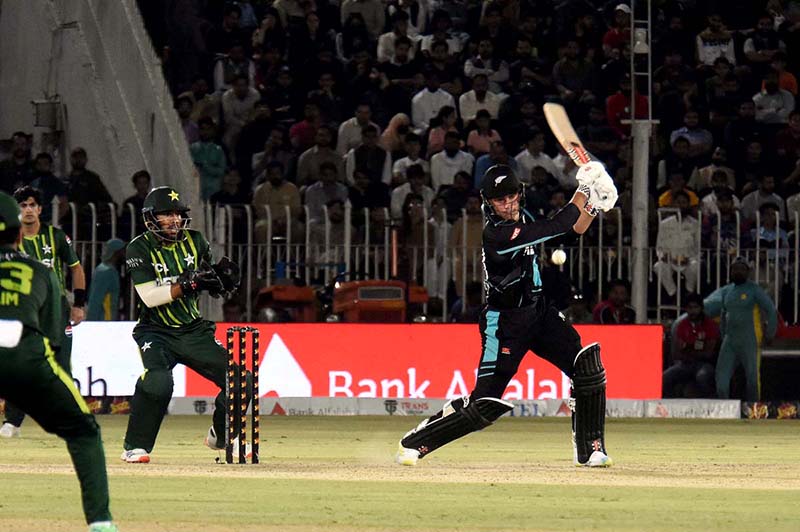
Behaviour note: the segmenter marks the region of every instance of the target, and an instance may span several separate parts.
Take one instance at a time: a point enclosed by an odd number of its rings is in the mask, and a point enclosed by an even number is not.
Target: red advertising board
[[[428,324],[423,325],[328,324],[252,324],[260,330],[261,395],[288,397],[337,397],[448,398],[469,393],[475,382],[475,370],[480,357],[480,337],[477,325]],[[661,397],[662,347],[662,328],[658,326],[603,326],[588,325],[577,327],[584,344],[600,341],[608,383],[608,397],[614,399],[652,399]],[[517,374],[506,390],[506,399],[534,399],[563,398],[569,396],[569,381],[554,366],[530,354],[522,362]],[[208,396],[217,394],[215,386],[187,369],[186,396]],[[224,346],[227,324],[217,324],[217,336]]]

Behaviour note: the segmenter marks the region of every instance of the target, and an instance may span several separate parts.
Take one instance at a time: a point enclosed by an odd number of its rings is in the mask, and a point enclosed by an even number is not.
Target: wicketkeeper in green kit
[[[62,313],[61,320],[61,337],[56,343],[55,358],[58,364],[71,376],[72,328],[85,319],[86,287],[85,273],[69,238],[64,231],[41,221],[42,201],[40,192],[29,186],[23,186],[13,193],[21,211],[22,235],[19,250],[49,267],[55,272],[60,288]],[[0,437],[19,437],[21,425],[24,419],[24,413],[19,407],[25,406],[6,403],[5,421],[0,429]],[[65,269],[69,269],[73,291],[73,304],[68,303],[65,275]]]
[[[145,371],[137,380],[121,459],[129,463],[147,463],[173,392],[172,369],[180,362],[216,384],[222,389],[216,398],[212,425],[206,437],[206,445],[213,449],[225,449],[226,419],[224,388],[227,370],[227,352],[215,337],[215,324],[202,318],[198,306],[199,294],[204,291],[215,297],[235,290],[239,284],[239,267],[225,257],[213,266],[210,245],[200,232],[189,229],[189,208],[181,199],[179,192],[169,187],[157,187],[146,196],[142,210],[146,231],[127,245],[126,262],[140,302],[139,320],[133,331],[133,337],[139,348]],[[246,389],[250,395],[252,381],[248,372]],[[238,452],[238,441],[234,441],[234,452]],[[246,454],[251,455],[248,443]]]
[[[64,438],[80,483],[84,513],[91,532],[116,532],[117,528],[111,521],[105,457],[99,427],[68,373],[55,359],[55,350],[63,335],[61,287],[54,271],[46,265],[20,252],[20,208],[15,199],[0,191],[0,396],[18,405],[45,430]]]

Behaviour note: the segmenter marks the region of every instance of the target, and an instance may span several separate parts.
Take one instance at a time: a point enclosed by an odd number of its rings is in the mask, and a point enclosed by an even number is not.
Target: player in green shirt
[[[19,405],[46,431],[57,435],[65,440],[81,486],[83,508],[90,532],[114,532],[118,530],[111,521],[105,458],[99,427],[68,373],[55,360],[54,349],[63,336],[61,301],[62,297],[60,284],[52,269],[20,252],[20,209],[15,199],[0,191],[0,396]]]
[[[152,190],[145,199],[142,211],[147,230],[129,243],[126,252],[126,263],[139,299],[139,320],[133,331],[133,337],[139,347],[145,371],[137,381],[131,405],[131,411],[121,459],[130,463],[147,463],[173,392],[172,369],[180,362],[216,384],[221,390],[216,398],[212,424],[205,443],[213,449],[224,449],[225,421],[224,392],[227,370],[227,352],[215,337],[215,324],[202,318],[198,306],[199,293],[206,291],[214,297],[236,289],[239,283],[239,268],[225,257],[213,267],[210,245],[200,232],[189,229],[189,207],[183,203],[178,192],[170,187],[159,187]],[[248,373],[247,390],[251,391],[251,381]]]
[[[86,283],[83,269],[68,236],[60,229],[41,222],[42,205],[41,194],[38,190],[29,186],[24,186],[15,191],[14,196],[20,206],[23,237],[19,249],[30,257],[43,263],[55,272],[62,297],[62,331],[56,352],[56,361],[71,376],[71,368],[72,328],[80,323],[85,317],[84,307],[86,302]],[[24,413],[14,405],[7,405],[4,424],[0,429],[0,437],[19,437],[20,427],[24,419]],[[65,267],[69,269],[72,281],[74,302],[72,306],[68,303],[65,276]]]

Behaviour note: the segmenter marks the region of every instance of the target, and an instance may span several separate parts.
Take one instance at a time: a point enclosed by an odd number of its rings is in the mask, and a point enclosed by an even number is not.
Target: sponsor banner
[[[133,341],[132,332],[136,322],[84,322],[73,328],[72,367],[73,378],[83,396],[133,396],[136,381],[143,373],[140,351],[140,347]],[[174,396],[185,396],[186,373],[184,367],[179,365],[173,370]],[[150,348],[145,345],[143,349]]]
[[[644,417],[657,418],[692,418],[715,419],[739,419],[741,407],[739,400],[692,399],[667,399],[658,401],[645,401]]]
[[[512,401],[515,405],[515,409],[509,414],[513,417],[535,417],[554,416],[558,417],[571,416],[568,400],[564,399],[558,400],[549,400],[519,401]],[[644,416],[644,409],[645,401],[637,400],[612,399],[607,401],[606,406],[606,416],[618,418],[639,418]]]
[[[262,349],[260,395],[287,397],[324,397],[451,398],[468,394],[474,386],[476,375],[475,370],[481,356],[479,330],[473,325],[273,324],[256,324],[260,332]],[[662,331],[661,326],[601,326],[587,325],[576,327],[584,343],[601,342],[608,383],[608,397],[623,399],[650,399],[661,397]],[[569,397],[569,379],[556,368],[538,357],[527,356],[503,396],[507,400],[563,399]],[[186,395],[208,395],[214,392],[214,385],[188,371],[186,383]],[[217,336],[223,342],[227,324],[218,324]]]
[[[741,407],[741,417],[747,419],[800,419],[800,402],[794,401],[783,401],[781,402],[759,402],[755,403],[747,402],[742,402]]]
[[[436,324],[392,325],[362,324],[251,324],[260,330],[260,395],[268,397],[309,397],[376,398],[422,400],[433,398],[451,398],[468,394],[476,381],[475,370],[481,356],[479,331],[475,325]],[[134,322],[84,322],[74,329],[73,375],[83,395],[132,396],[136,380],[143,372],[139,350],[148,346],[137,346],[131,337]],[[658,326],[586,326],[576,327],[584,343],[600,342],[608,383],[608,398],[613,399],[653,399],[661,396],[661,372],[662,328]],[[527,356],[503,396],[507,400],[534,401],[548,399],[565,399],[569,397],[569,379],[551,364],[534,356]],[[174,397],[214,397],[219,389],[212,383],[178,364],[174,370]],[[218,324],[217,339],[224,344],[227,324]],[[422,412],[410,402],[407,410],[398,402],[398,411]]]
[[[430,416],[442,409],[445,399],[405,399],[359,398],[342,397],[330,398],[263,397],[260,401],[261,416],[358,415]],[[513,401],[515,408],[508,415],[512,417],[567,417],[571,415],[567,399],[549,400]],[[214,397],[185,397],[172,399],[168,411],[170,415],[210,415],[214,409]],[[607,404],[607,416],[618,418],[644,418],[645,401],[635,400],[609,400]]]

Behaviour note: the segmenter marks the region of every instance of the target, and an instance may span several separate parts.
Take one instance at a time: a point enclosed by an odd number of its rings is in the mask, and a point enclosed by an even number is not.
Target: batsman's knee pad
[[[421,457],[446,444],[474,431],[482,429],[490,425],[497,419],[513,409],[513,404],[493,397],[483,397],[472,401],[468,395],[447,402],[441,411],[421,423],[401,440],[401,445],[406,448],[418,450]]]
[[[165,368],[148,369],[137,381],[136,388],[137,390],[151,399],[161,401],[170,401],[173,391],[173,379],[171,371]]]
[[[606,399],[606,376],[600,355],[600,344],[593,343],[581,350],[575,358],[572,385],[572,394],[574,399],[573,428],[578,462],[585,463],[594,451],[606,452],[604,445],[604,430]]]

